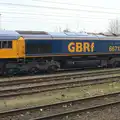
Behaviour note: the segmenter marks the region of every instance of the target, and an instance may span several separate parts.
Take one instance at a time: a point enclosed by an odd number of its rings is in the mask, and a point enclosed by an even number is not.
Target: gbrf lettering
[[[90,43],[91,42],[70,42],[68,45],[68,51],[72,53],[75,52],[94,52],[94,42]]]

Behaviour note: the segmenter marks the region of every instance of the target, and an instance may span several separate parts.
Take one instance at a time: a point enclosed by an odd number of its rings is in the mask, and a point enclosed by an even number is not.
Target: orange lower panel
[[[16,52],[14,50],[10,49],[1,49],[0,52],[0,58],[17,58],[18,56]]]

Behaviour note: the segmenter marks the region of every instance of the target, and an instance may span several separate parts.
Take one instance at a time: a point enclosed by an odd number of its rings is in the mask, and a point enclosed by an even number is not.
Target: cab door
[[[25,58],[25,41],[23,37],[20,37],[17,42],[17,46],[18,56],[20,58]]]

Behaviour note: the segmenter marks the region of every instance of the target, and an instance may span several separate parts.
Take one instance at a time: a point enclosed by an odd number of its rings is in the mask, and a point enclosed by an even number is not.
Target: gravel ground
[[[120,104],[116,104],[118,105],[112,105],[108,107],[107,105],[107,107],[99,108],[91,110],[85,111],[87,112],[75,113],[65,116],[61,117],[56,117],[52,119],[45,119],[48,120],[120,120]],[[42,113],[45,110],[39,109],[39,111],[35,111],[37,112],[33,115],[33,114],[29,112],[25,112],[27,113],[23,115],[24,114],[20,114],[16,116],[17,115],[10,116],[6,118],[4,117],[5,118],[0,118],[0,120],[34,120],[34,118],[39,117],[40,117]],[[48,109],[49,112],[53,113],[54,112]],[[65,110],[66,108],[67,110],[67,107],[63,106]],[[43,114],[46,116],[47,114],[47,112]],[[59,110],[60,109],[56,110],[59,111]]]
[[[115,106],[117,105],[110,105],[112,106],[102,108],[97,110],[98,109],[94,110],[88,111],[80,113],[74,114],[70,114],[72,115],[57,118],[57,117],[53,119],[46,119],[49,120],[120,120],[120,103],[119,105]]]
[[[58,105],[55,105],[51,107],[52,106],[47,107],[49,106],[37,108],[36,110],[31,110],[19,113],[20,114],[13,114],[13,116],[9,115],[6,119],[6,116],[3,117],[5,118],[1,117],[0,116],[0,120],[26,120],[32,119],[38,117],[42,116],[40,117],[48,116],[53,114],[57,114],[63,112],[72,111],[70,110],[84,109],[89,107],[93,107],[93,106],[106,104],[117,101],[120,101],[120,94],[115,94],[111,96],[105,96],[104,98],[102,97],[101,99],[101,97],[93,99],[88,99],[80,101],[66,103]]]
[[[24,107],[28,107],[33,106],[50,104],[63,101],[68,100],[72,100],[82,98],[98,95],[107,94],[107,93],[116,92],[120,91],[120,83],[115,82],[113,83],[108,83],[97,85],[88,86],[80,87],[71,88],[62,90],[58,90],[50,92],[46,92],[32,95],[22,96],[15,97],[11,98],[4,99],[0,99],[0,112],[4,111],[2,110],[14,109]]]

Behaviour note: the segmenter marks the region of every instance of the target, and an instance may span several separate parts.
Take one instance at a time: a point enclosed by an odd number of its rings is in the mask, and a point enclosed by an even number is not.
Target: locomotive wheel
[[[119,62],[115,61],[112,65],[112,68],[116,68],[118,66]]]
[[[114,68],[118,67],[119,62],[115,61],[111,64],[108,64],[108,68]]]
[[[56,72],[58,67],[54,65],[50,66],[49,66],[47,71],[48,73],[52,73]]]
[[[15,75],[18,73],[19,73],[20,70],[17,68],[12,68],[14,69],[10,68],[12,69],[6,69],[6,70],[5,74],[10,76]]]
[[[29,70],[30,74],[35,74],[39,72],[38,68],[34,67]]]

